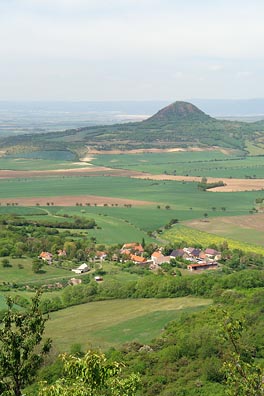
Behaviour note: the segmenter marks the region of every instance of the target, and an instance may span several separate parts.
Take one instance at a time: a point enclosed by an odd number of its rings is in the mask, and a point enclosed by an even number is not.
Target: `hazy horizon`
[[[74,111],[87,113],[98,112],[111,112],[123,114],[133,114],[137,115],[146,114],[151,115],[155,112],[168,105],[180,99],[170,100],[159,99],[155,100],[128,100],[130,99],[122,100],[71,100],[0,100],[0,112],[8,109],[20,111],[25,110],[33,112],[39,110],[43,111],[47,110],[54,113],[62,112],[67,113],[67,111],[74,112]],[[212,116],[252,116],[264,114],[264,98],[236,99],[213,99],[187,98],[186,101],[195,105],[205,112]]]
[[[66,130],[97,125],[104,125],[128,122],[142,121],[155,113],[172,102],[166,101],[144,101],[80,101],[76,102],[68,101],[0,101],[0,136],[6,136],[15,134],[32,133],[37,133]],[[231,101],[229,100],[198,100],[189,100],[210,116],[231,119],[237,119],[250,122],[264,119],[264,99],[246,100]]]

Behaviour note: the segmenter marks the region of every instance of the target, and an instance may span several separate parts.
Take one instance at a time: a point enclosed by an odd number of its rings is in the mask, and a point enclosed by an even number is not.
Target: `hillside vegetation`
[[[218,120],[207,115],[192,104],[184,102],[176,102],[161,110],[150,118],[141,122],[100,126],[88,127],[58,132],[33,135],[30,134],[26,135],[12,136],[1,140],[1,145],[11,152],[18,150],[26,151],[29,146],[34,150],[42,149],[44,144],[46,150],[68,150],[81,155],[85,146],[91,146],[100,150],[146,148],[191,147],[210,147],[215,146],[243,150],[250,144],[262,148],[264,140],[264,122],[260,121],[253,123],[247,123],[232,121]]]

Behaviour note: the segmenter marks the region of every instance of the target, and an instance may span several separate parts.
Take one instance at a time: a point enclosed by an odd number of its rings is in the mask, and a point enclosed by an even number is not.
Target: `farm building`
[[[50,252],[42,251],[38,257],[40,259],[41,259],[49,264],[53,263],[52,262],[53,255]]]
[[[145,264],[147,261],[147,259],[143,257],[131,254],[130,257],[131,260],[136,264]]]
[[[214,262],[209,263],[203,262],[205,263],[196,263],[190,264],[187,266],[188,270],[193,271],[209,270],[213,270],[218,268],[218,263]]]
[[[213,258],[217,260],[220,260],[221,258],[221,253],[215,250],[216,249],[207,248],[205,251],[206,256],[209,258]]]
[[[103,251],[97,251],[95,254],[94,260],[97,261],[101,261],[101,262],[105,260],[107,256],[107,253]]]
[[[187,253],[182,249],[177,249],[173,250],[170,254],[170,258],[172,259],[179,258],[184,258],[188,257],[188,253]]]
[[[66,257],[67,255],[66,251],[61,249],[60,249],[57,251],[58,257]]]
[[[82,280],[81,279],[71,278],[69,282],[68,283],[73,286],[78,285],[82,283]]]
[[[131,253],[131,252],[135,253],[139,255],[144,253],[144,249],[141,244],[139,244],[134,242],[132,243],[127,243],[123,245],[120,251],[121,254],[127,254],[127,252]]]
[[[77,269],[73,269],[71,270],[77,274],[81,274],[89,271],[90,269],[86,263],[81,264]]]
[[[151,258],[154,264],[158,265],[164,263],[169,263],[170,261],[170,256],[164,256],[161,252],[157,251],[155,252],[151,255]]]

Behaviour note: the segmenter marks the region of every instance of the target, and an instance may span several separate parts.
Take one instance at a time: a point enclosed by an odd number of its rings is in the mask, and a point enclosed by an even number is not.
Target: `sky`
[[[0,0],[0,100],[67,100],[71,101],[92,100],[96,101],[111,100],[183,100],[187,98],[220,98],[227,99],[264,98],[264,53],[263,49],[264,37],[264,0],[77,0]]]

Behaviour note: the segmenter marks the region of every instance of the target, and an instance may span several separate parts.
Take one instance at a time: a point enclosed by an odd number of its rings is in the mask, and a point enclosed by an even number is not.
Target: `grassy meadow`
[[[164,327],[169,321],[177,319],[182,313],[203,308],[213,302],[211,300],[191,297],[183,297],[185,298],[167,299],[147,299],[125,300],[115,300],[96,302],[90,303],[68,308],[60,311],[51,313],[50,318],[46,325],[46,336],[51,337],[55,348],[59,351],[69,351],[72,344],[78,343],[85,350],[92,346],[106,349],[112,346],[117,346],[123,343],[135,341],[145,343],[149,342],[161,332]]]
[[[45,265],[42,268],[37,274],[32,271],[32,259],[23,257],[25,258],[8,258],[10,262],[11,266],[4,268],[0,262],[0,283],[5,282],[15,283],[22,284],[27,283],[49,281],[53,282],[60,279],[65,278],[71,278],[73,274],[70,271],[59,268],[53,266]]]

